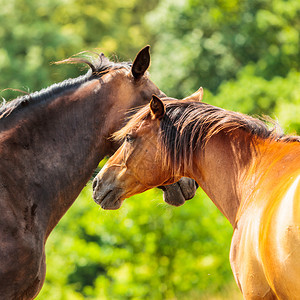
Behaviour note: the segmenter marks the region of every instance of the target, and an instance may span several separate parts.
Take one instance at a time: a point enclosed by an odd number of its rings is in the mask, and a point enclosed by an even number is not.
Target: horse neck
[[[84,84],[78,88],[61,94],[57,97],[50,100],[34,104],[30,107],[21,110],[4,120],[6,130],[2,130],[0,137],[2,145],[7,145],[0,150],[4,162],[1,167],[1,180],[6,188],[8,200],[18,207],[14,209],[14,213],[28,211],[35,214],[38,219],[35,223],[42,227],[41,231],[46,232],[46,238],[59,220],[71,205],[91,176],[98,163],[110,151],[110,146],[106,139],[114,126],[115,119],[109,93],[112,87],[108,84],[101,85],[98,79]]]
[[[250,143],[249,134],[238,129],[228,134],[221,132],[211,137],[205,146],[196,150],[193,156],[192,165],[185,168],[189,171],[184,175],[194,178],[218,208],[234,227],[236,216],[241,203],[242,195],[243,179],[249,167],[253,164],[254,156],[253,148]]]
[[[268,199],[270,193],[275,191],[275,186],[278,191],[283,188],[278,182],[284,183],[299,175],[300,155],[300,145],[299,141],[289,142],[282,140],[275,140],[271,138],[263,138],[254,135],[241,129],[236,129],[226,133],[222,131],[210,138],[204,148],[197,149],[193,157],[192,165],[186,166],[185,169],[190,170],[183,175],[194,178],[229,221],[234,226],[253,199],[261,198]],[[257,195],[258,192],[266,195]]]

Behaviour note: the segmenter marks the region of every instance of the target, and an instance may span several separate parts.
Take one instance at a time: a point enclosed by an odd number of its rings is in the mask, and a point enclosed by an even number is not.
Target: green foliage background
[[[73,66],[52,66],[53,62],[61,60],[81,51],[98,49],[113,59],[125,60],[132,59],[140,48],[147,44],[152,46],[152,63],[150,71],[153,81],[170,96],[181,98],[204,86],[204,102],[250,114],[267,114],[278,120],[286,132],[300,133],[300,37],[300,2],[296,0],[158,0],[103,0],[99,1],[81,0],[0,0],[0,89],[13,88],[34,91],[70,77],[76,77],[85,71]],[[231,273],[228,257],[232,229],[227,221],[200,190],[195,198],[177,209],[163,204],[161,191],[153,190],[127,200],[119,211],[103,211],[91,200],[91,187],[89,183],[74,204],[51,234],[47,244],[47,275],[45,284],[37,299],[241,299]],[[19,94],[8,89],[1,94],[7,100],[15,97]]]

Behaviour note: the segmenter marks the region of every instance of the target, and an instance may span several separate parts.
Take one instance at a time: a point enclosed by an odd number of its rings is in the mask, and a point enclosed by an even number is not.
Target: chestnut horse
[[[0,209],[1,213],[0,228],[0,298],[5,300],[14,299],[31,299],[35,297],[43,285],[45,274],[45,244],[48,236],[58,222],[74,201],[91,176],[101,159],[112,152],[116,148],[108,137],[123,124],[126,110],[149,102],[153,92],[164,95],[149,78],[146,71],[150,63],[149,46],[140,51],[133,63],[112,63],[102,54],[93,62],[81,59],[69,59],[69,62],[85,62],[92,68],[86,75],[55,84],[43,90],[16,99],[0,107]],[[178,200],[190,193],[189,188],[195,190],[194,186],[186,181],[181,186],[165,187],[173,191],[169,193],[172,197],[178,192]],[[166,198],[167,202],[176,201]]]
[[[125,198],[162,184],[172,183],[182,176],[187,176],[195,179],[219,209],[231,223],[234,229],[230,254],[230,260],[235,279],[245,299],[300,299],[300,137],[283,135],[275,129],[271,130],[261,121],[243,114],[228,111],[208,104],[190,101],[163,101],[154,95],[151,103],[135,114],[126,126],[114,135],[117,140],[124,140],[123,144],[109,160],[95,179],[94,195],[97,202],[122,202]]]

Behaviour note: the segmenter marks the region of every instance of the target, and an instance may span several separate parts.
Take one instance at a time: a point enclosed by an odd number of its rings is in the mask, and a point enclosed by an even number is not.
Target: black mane
[[[93,79],[100,78],[104,75],[113,70],[116,70],[124,68],[130,70],[132,64],[129,62],[120,62],[116,63],[111,61],[102,54],[101,54],[95,59],[89,56],[89,59],[75,58],[71,58],[58,63],[84,63],[88,65],[90,69],[87,73],[76,78],[67,79],[59,83],[56,83],[44,89],[25,95],[19,97],[0,106],[0,119],[5,117],[9,115],[14,111],[16,111],[26,105],[30,103],[35,103],[47,100],[62,93],[79,87],[84,83],[89,81]]]
[[[230,111],[201,102],[174,101],[166,102],[166,113],[160,122],[161,134],[161,139],[165,147],[169,162],[175,162],[175,165],[180,166],[183,160],[190,160],[196,148],[204,148],[207,141],[214,135],[222,131],[229,133],[236,129],[241,129],[251,134],[249,136],[278,141],[289,142],[300,142],[300,137],[296,136],[284,135],[278,124],[274,121],[270,119],[268,121],[272,122],[273,128],[269,129],[265,122],[247,115],[241,113]]]

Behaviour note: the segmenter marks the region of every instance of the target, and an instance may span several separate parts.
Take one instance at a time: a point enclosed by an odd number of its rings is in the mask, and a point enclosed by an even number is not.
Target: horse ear
[[[131,71],[135,79],[140,79],[144,74],[148,68],[150,64],[150,47],[149,45],[140,50],[135,59],[132,66]]]
[[[201,102],[203,98],[203,89],[201,86],[198,90],[191,95],[183,99],[184,100],[192,100]]]
[[[155,95],[153,95],[151,100],[150,103],[150,108],[151,114],[154,120],[155,119],[160,119],[164,116],[165,112],[165,106],[161,99],[159,98]]]
[[[104,55],[105,54],[101,52],[99,56],[100,60],[103,66],[104,65],[109,63],[109,59]]]

